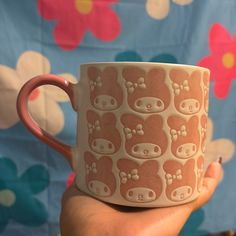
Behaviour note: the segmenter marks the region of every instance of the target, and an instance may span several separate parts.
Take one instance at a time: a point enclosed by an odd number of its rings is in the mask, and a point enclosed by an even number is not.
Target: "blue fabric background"
[[[209,54],[208,37],[209,29],[213,23],[218,22],[226,27],[233,36],[236,31],[236,22],[235,18],[236,6],[236,0],[196,0],[184,7],[171,2],[169,15],[164,20],[155,20],[146,13],[144,0],[121,0],[112,6],[120,18],[122,29],[121,34],[113,42],[103,42],[93,37],[90,32],[87,32],[81,44],[73,50],[69,51],[63,50],[55,43],[52,32],[56,22],[44,20],[39,14],[36,0],[0,0],[0,64],[15,68],[18,57],[27,50],[32,50],[41,53],[50,60],[52,72],[57,74],[67,72],[73,74],[79,81],[79,64],[97,61],[113,61],[121,59],[117,56],[121,54],[129,60],[129,51],[135,52],[138,60],[149,61],[161,54],[167,54],[178,63],[197,64],[201,58]],[[14,162],[20,177],[28,168],[39,164],[47,170],[49,175],[49,183],[47,188],[35,196],[43,203],[48,212],[48,217],[45,223],[41,225],[31,226],[18,223],[14,220],[10,219],[7,225],[0,235],[7,236],[24,236],[28,235],[43,236],[54,236],[59,234],[60,197],[66,187],[66,180],[70,172],[70,168],[62,156],[32,136],[19,121],[17,124],[7,129],[0,129],[0,158],[6,157]],[[224,178],[211,201],[202,209],[193,214],[183,230],[183,235],[202,235],[206,233],[223,231],[232,228],[236,228],[236,210],[235,206],[236,192],[235,182],[236,178],[236,160],[234,156],[231,161],[224,165]],[[214,122],[214,139],[221,138],[226,138],[236,143],[236,85],[233,80],[228,98],[220,100],[214,96],[211,83],[209,116]],[[65,116],[65,125],[62,132],[57,135],[57,137],[72,145],[75,141],[76,116],[69,103],[60,104]],[[1,224],[1,202],[0,204],[0,226]],[[0,92],[4,88],[0,86]],[[21,209],[23,215],[25,209]]]

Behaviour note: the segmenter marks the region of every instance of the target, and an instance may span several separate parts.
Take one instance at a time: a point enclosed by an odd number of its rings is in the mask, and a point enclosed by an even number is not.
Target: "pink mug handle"
[[[62,142],[55,138],[40,127],[33,119],[30,114],[28,110],[28,103],[29,97],[33,90],[40,86],[45,85],[53,85],[58,87],[65,91],[69,97],[73,107],[74,101],[74,89],[75,85],[66,80],[62,77],[56,75],[50,74],[45,75],[40,75],[33,78],[26,83],[21,89],[18,95],[17,102],[17,111],[20,119],[29,130],[34,135],[41,140],[59,152],[64,155],[67,160],[73,169],[73,147]]]

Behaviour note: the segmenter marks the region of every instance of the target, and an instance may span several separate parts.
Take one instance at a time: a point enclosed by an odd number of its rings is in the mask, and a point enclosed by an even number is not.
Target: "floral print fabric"
[[[206,144],[205,168],[211,162],[223,156],[224,175],[215,195],[210,202],[191,217],[180,235],[189,236],[212,235],[228,228],[235,228],[236,210],[232,207],[235,203],[235,150],[236,134],[235,130],[236,96],[235,73],[236,51],[235,47],[236,23],[234,19],[236,8],[234,1],[174,0],[33,0],[22,0],[20,1],[0,1],[0,106],[0,235],[7,236],[17,235],[52,236],[59,235],[60,200],[65,189],[73,183],[75,175],[61,155],[34,137],[20,122],[16,109],[16,99],[20,89],[29,79],[40,74],[52,73],[62,76],[74,84],[80,81],[80,65],[85,63],[107,61],[128,61],[159,62],[198,65],[210,68],[211,74],[209,97],[209,114]],[[71,145],[75,145],[77,132],[76,123],[77,115],[72,108],[68,96],[58,88],[51,86],[42,86],[32,92],[28,106],[33,119],[44,129],[58,139]],[[84,102],[81,98],[82,90],[78,97],[81,104]],[[78,138],[85,138],[78,130]]]
[[[26,51],[19,57],[15,70],[4,65],[0,65],[0,86],[6,88],[0,94],[0,129],[6,129],[16,124],[19,120],[16,109],[16,101],[18,93],[21,88],[28,80],[37,75],[50,73],[51,68],[49,60],[39,53],[32,51]],[[68,96],[59,89],[53,86],[44,86],[34,90],[30,96],[29,103],[30,111],[35,121],[39,123],[40,127],[45,128],[52,134],[57,134],[63,129],[64,123],[64,115],[58,103],[59,102],[68,102],[69,100]],[[75,77],[69,74],[63,74],[64,78],[71,82],[76,82]]]
[[[0,157],[0,223],[0,233],[3,232],[8,223],[12,219],[19,223],[26,225],[30,227],[35,227],[44,224],[48,218],[48,213],[46,208],[44,204],[39,200],[36,197],[37,194],[43,191],[48,187],[49,181],[49,174],[45,167],[40,165],[36,165],[32,166],[20,175],[19,176],[17,168],[15,164],[11,159],[4,157]]]
[[[120,22],[119,18],[112,9],[110,5],[117,3],[117,0],[69,0],[65,1],[61,0],[38,0],[38,7],[39,11],[43,18],[47,20],[55,20],[58,22],[55,26],[53,34],[54,34],[55,40],[60,47],[66,50],[70,50],[73,49],[80,44],[84,37],[86,32],[90,31],[94,37],[104,41],[111,41],[117,38],[120,33]]]
[[[236,79],[236,35],[232,36],[230,34],[225,27],[218,23],[216,23],[211,26],[209,33],[209,43],[210,53],[208,56],[204,57],[200,60],[199,65],[205,67],[209,68],[211,71],[211,79],[214,83],[214,93],[217,98],[222,99],[228,96],[233,79]]]

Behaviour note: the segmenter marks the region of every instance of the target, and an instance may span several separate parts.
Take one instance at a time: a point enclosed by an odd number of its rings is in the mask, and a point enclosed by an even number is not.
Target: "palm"
[[[147,236],[158,235],[178,235],[183,226],[192,212],[200,207],[208,201],[213,193],[219,181],[221,174],[221,166],[214,162],[207,170],[204,180],[202,193],[198,199],[190,203],[174,207],[149,209],[125,207],[109,204],[99,201],[80,192],[73,186],[68,189],[63,196],[61,218],[61,235],[63,236],[110,235],[115,236],[130,235],[128,236],[137,235]]]

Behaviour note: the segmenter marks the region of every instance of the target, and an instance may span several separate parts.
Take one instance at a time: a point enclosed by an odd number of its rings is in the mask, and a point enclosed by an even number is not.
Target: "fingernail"
[[[218,163],[222,164],[222,157],[219,157],[218,162]]]

